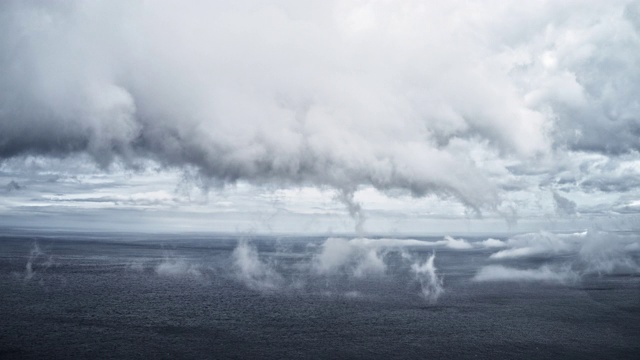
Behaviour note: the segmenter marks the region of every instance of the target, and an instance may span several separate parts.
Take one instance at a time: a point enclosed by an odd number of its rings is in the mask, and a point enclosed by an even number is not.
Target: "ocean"
[[[8,232],[0,237],[0,359],[52,359],[77,358],[124,359],[150,358],[169,359],[334,359],[339,358],[378,359],[640,359],[640,276],[636,235],[623,237],[621,252],[602,251],[584,234],[564,236],[538,234],[548,246],[535,248],[527,238],[507,239],[499,236],[465,237],[360,238],[285,236],[154,235]]]

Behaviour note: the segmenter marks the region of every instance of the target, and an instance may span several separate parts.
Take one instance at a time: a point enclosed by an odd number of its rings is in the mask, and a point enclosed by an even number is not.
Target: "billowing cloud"
[[[579,187],[586,191],[630,191],[638,187],[635,169],[599,173],[598,167],[574,167],[571,162],[582,154],[599,154],[608,159],[637,156],[640,145],[640,106],[634,94],[640,92],[640,42],[637,3],[631,0],[516,3],[504,0],[482,2],[366,1],[236,1],[232,4],[207,1],[84,1],[80,2],[3,1],[0,11],[0,160],[32,155],[63,158],[73,154],[88,154],[103,169],[116,161],[134,169],[150,161],[162,167],[197,173],[205,182],[223,184],[244,181],[255,185],[335,187],[361,229],[365,217],[353,193],[364,184],[388,193],[396,188],[417,196],[429,194],[456,199],[474,212],[492,208],[515,224],[519,212],[510,202],[502,203],[505,191],[530,191],[538,186]],[[576,208],[556,197],[557,210],[573,214]]]

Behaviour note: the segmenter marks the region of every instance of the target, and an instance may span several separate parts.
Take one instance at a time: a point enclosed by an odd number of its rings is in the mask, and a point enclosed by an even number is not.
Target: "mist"
[[[306,247],[302,253],[292,253],[282,249],[274,253],[261,254],[257,247],[246,239],[239,241],[232,254],[232,264],[235,278],[249,288],[266,294],[309,293],[319,293],[329,295],[337,295],[352,299],[364,296],[377,296],[377,293],[368,293],[365,285],[373,280],[389,287],[388,282],[406,282],[406,286],[417,285],[417,294],[430,304],[435,304],[444,291],[442,276],[438,273],[435,264],[436,257],[434,252],[425,259],[423,253],[414,251],[424,246],[432,247],[433,243],[410,239],[406,239],[328,238],[318,245]]]
[[[597,231],[586,231],[578,233],[556,234],[544,232],[517,235],[501,243],[499,248],[505,248],[491,254],[488,259],[493,262],[504,261],[519,265],[514,267],[496,264],[486,265],[479,269],[473,279],[480,282],[493,281],[501,281],[526,282],[530,281],[549,282],[564,284],[573,284],[578,283],[583,279],[595,276],[637,276],[640,272],[640,264],[638,260],[638,249],[640,249],[640,240],[636,234],[631,234]],[[528,267],[531,263],[543,261],[543,265],[536,267]]]

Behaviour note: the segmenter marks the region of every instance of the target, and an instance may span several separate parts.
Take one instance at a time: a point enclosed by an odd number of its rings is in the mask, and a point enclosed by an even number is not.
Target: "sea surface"
[[[342,359],[640,359],[640,275],[632,266],[614,271],[579,271],[581,250],[554,251],[503,260],[491,258],[507,240],[496,235],[494,243],[486,243],[488,236],[445,241],[440,237],[402,239],[298,237],[65,234],[25,234],[12,232],[0,236],[0,359],[54,359],[77,358],[116,359],[251,359]],[[638,264],[638,251],[626,244],[625,264]]]

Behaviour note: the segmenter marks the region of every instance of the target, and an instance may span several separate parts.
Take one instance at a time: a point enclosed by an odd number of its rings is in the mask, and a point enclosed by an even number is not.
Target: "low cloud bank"
[[[512,281],[516,282],[529,281],[533,281],[559,283],[564,284],[574,282],[579,279],[579,275],[570,269],[566,268],[555,268],[545,265],[538,268],[528,269],[521,269],[499,265],[490,265],[480,269],[473,279],[478,282],[497,281]]]
[[[575,281],[586,275],[627,274],[640,274],[640,265],[638,261],[638,253],[640,249],[640,239],[635,235],[596,231],[586,231],[569,234],[554,234],[546,232],[532,233],[515,236],[502,243],[505,248],[490,255],[489,259],[495,261],[525,261],[530,258],[543,259],[549,263],[537,268],[522,269],[497,265],[491,265],[481,268],[473,279],[477,281],[546,281],[564,283]]]
[[[425,260],[422,255],[411,252],[414,247],[434,247],[436,242],[423,241],[411,239],[405,240],[388,238],[379,240],[364,238],[347,239],[343,238],[328,238],[318,247],[307,248],[307,252],[295,266],[286,268],[274,261],[260,255],[256,247],[247,241],[240,241],[232,254],[233,267],[237,278],[251,289],[263,291],[298,289],[310,282],[324,282],[328,284],[337,279],[365,280],[377,277],[400,277],[418,285],[420,296],[430,303],[435,303],[444,291],[442,277],[438,274],[435,264],[436,257],[434,252]],[[391,269],[390,264],[399,258],[400,263]],[[361,293],[351,288],[345,294]],[[285,276],[284,271],[293,272],[294,276]],[[445,239],[442,245],[450,242]]]
[[[537,233],[531,233],[519,235],[508,239],[504,244],[505,249],[492,254],[489,258],[498,260],[503,259],[509,259],[522,258],[534,256],[552,256],[564,253],[568,253],[575,250],[579,243],[583,240],[587,233],[578,233],[567,235],[559,235],[546,232],[541,232]]]

